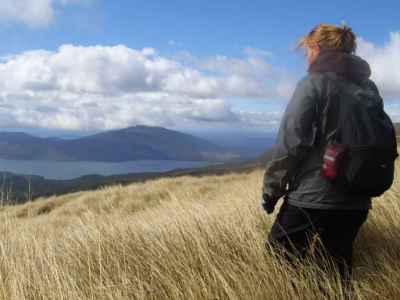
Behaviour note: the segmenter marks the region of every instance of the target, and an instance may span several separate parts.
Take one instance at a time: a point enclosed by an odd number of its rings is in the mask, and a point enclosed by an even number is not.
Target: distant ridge
[[[69,161],[92,161],[117,162],[139,160],[167,160],[228,161],[239,156],[223,147],[201,138],[188,134],[156,126],[137,125],[132,127],[116,130],[107,131],[92,135],[74,139],[46,138],[37,137],[21,132],[0,132],[0,158],[18,160],[46,160]]]

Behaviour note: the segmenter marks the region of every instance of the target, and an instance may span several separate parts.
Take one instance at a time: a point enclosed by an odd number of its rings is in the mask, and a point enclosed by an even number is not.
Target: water
[[[88,162],[82,161],[76,162],[54,161],[28,160],[8,160],[0,159],[0,171],[6,171],[18,174],[39,175],[49,179],[57,179],[62,180],[75,178],[80,176],[92,174],[103,175],[111,175],[131,173],[152,172],[163,172],[178,168],[188,168],[199,167],[214,164],[216,164],[211,162],[197,161],[183,161],[161,160],[145,160],[121,162],[114,163],[108,162]]]

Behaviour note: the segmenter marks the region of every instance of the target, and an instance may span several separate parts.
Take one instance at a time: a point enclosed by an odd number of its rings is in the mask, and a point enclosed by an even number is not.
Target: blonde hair
[[[298,43],[297,48],[305,48],[311,43],[317,43],[321,48],[325,48],[336,49],[344,52],[351,53],[355,52],[356,48],[356,37],[349,26],[343,25],[339,27],[334,25],[326,24],[319,24],[312,29],[308,34],[300,39]]]

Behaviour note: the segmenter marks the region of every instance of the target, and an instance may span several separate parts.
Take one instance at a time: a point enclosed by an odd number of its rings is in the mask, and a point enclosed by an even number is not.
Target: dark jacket
[[[323,209],[368,209],[371,205],[371,199],[363,196],[351,196],[346,194],[320,174],[323,152],[326,143],[337,127],[339,110],[338,98],[343,99],[347,97],[362,97],[367,93],[377,105],[384,105],[375,84],[369,79],[371,72],[368,63],[358,56],[330,49],[323,49],[314,62],[309,67],[307,76],[299,81],[282,119],[272,159],[267,163],[263,183],[263,192],[269,195],[273,200],[284,196],[288,203],[299,207]],[[341,92],[343,97],[334,96]]]

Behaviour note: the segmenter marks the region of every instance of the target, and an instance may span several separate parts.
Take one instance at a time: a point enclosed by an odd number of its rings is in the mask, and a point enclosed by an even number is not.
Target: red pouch
[[[347,148],[344,144],[331,144],[326,146],[325,151],[323,157],[323,162],[321,171],[321,175],[332,181],[336,180],[340,172],[343,167],[344,160]]]

